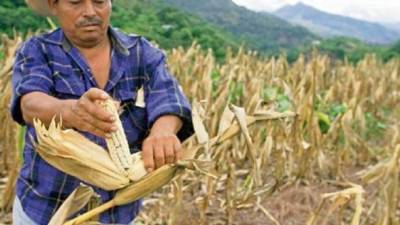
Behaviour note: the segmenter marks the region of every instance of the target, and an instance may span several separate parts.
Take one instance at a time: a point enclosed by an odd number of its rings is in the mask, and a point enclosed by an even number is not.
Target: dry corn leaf
[[[209,140],[209,136],[203,123],[203,121],[200,115],[200,112],[203,111],[200,104],[196,102],[193,102],[192,115],[192,120],[193,124],[197,139],[199,144],[204,144],[208,142]]]
[[[218,136],[222,135],[232,124],[234,117],[234,113],[230,110],[229,106],[226,106],[222,114],[218,128]]]
[[[76,213],[84,207],[89,201],[94,192],[92,188],[87,186],[79,186],[73,191],[63,203],[60,208],[59,208],[51,219],[48,225],[63,225],[66,220],[69,217]]]
[[[398,145],[397,145],[391,157],[378,163],[377,165],[373,166],[372,167],[362,171],[358,172],[357,175],[361,177],[362,180],[368,183],[374,183],[380,180],[385,180],[393,173],[398,173],[399,168],[400,164],[399,165],[400,153],[400,144]]]
[[[330,193],[323,194],[322,199],[318,207],[317,212],[312,214],[307,224],[310,225],[315,225],[321,209],[324,204],[329,199],[332,203],[330,207],[330,212],[344,204],[348,203],[351,197],[355,199],[355,211],[351,221],[351,225],[360,225],[361,214],[363,209],[363,195],[365,192],[361,185],[354,184],[350,183],[351,187],[344,190],[339,191]],[[324,218],[331,216],[329,214],[324,216]]]

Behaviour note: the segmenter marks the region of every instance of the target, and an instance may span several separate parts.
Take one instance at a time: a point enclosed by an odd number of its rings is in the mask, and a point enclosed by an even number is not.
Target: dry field
[[[385,64],[373,56],[368,56],[356,65],[336,61],[315,52],[290,64],[283,58],[261,59],[251,52],[230,53],[223,64],[216,63],[211,51],[204,53],[195,43],[190,49],[175,49],[169,52],[168,65],[172,73],[176,75],[184,91],[192,102],[195,113],[196,135],[184,143],[185,149],[200,148],[198,159],[213,162],[209,170],[187,171],[159,190],[144,199],[144,208],[137,220],[137,224],[236,224],[240,225],[277,224],[287,225],[296,224],[319,225],[330,224],[395,225],[400,224],[400,195],[399,191],[400,157],[400,60],[393,60]],[[5,54],[0,62],[0,152],[0,224],[10,224],[10,213],[14,185],[20,159],[21,137],[22,129],[11,121],[8,110],[10,95],[10,76],[13,54],[21,39],[12,40],[2,39],[0,49]],[[223,139],[225,129],[236,122],[239,133],[232,137]]]

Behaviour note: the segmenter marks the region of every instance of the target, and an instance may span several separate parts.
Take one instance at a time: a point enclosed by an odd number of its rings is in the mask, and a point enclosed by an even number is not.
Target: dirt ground
[[[313,212],[315,212],[321,201],[322,194],[340,190],[339,186],[339,182],[331,181],[318,182],[320,183],[304,184],[298,183],[294,185],[289,185],[283,186],[267,197],[260,203],[262,207],[253,207],[237,209],[233,212],[231,221],[233,225],[295,225],[306,224]],[[199,214],[195,201],[187,198],[182,208],[181,217],[177,220],[179,225],[186,225],[199,224]],[[326,224],[329,225],[341,224],[338,219],[350,220],[354,212],[352,203],[342,211],[342,218],[338,217],[338,212],[332,213],[329,217],[325,218],[327,215],[328,202],[319,215],[319,222],[326,218]],[[218,204],[212,204],[207,212],[207,219],[205,224],[215,225],[228,223],[228,217]],[[11,213],[0,212],[0,225],[7,225],[11,224]],[[365,196],[364,209],[370,205],[368,196],[375,190],[371,187],[366,190]],[[3,175],[0,179],[0,196],[2,196],[6,179]],[[145,214],[147,210],[151,210],[151,204],[146,204],[141,212]],[[160,221],[160,225],[166,223]],[[185,199],[189,196],[184,196]],[[0,199],[1,204],[2,198]]]

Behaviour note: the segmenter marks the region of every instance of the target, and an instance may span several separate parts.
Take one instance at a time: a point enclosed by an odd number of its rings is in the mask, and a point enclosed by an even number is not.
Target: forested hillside
[[[241,45],[247,50],[256,50],[260,56],[276,56],[284,52],[291,63],[302,53],[307,55],[313,47],[337,59],[347,59],[351,62],[357,62],[367,54],[373,53],[385,61],[400,55],[399,47],[400,43],[384,46],[370,45],[356,39],[340,37],[325,39],[318,36],[299,26],[294,26],[270,14],[253,12],[236,5],[229,0],[207,0],[203,1],[189,0],[114,0],[112,19],[112,25],[128,32],[142,35],[154,42],[164,49],[169,49],[180,46],[187,48],[195,41],[200,44],[203,50],[212,49],[218,60],[224,60],[226,48],[238,49]],[[15,32],[24,34],[30,31],[44,30],[51,29],[46,18],[35,15],[26,5],[24,0],[1,0],[0,5],[0,33],[13,36]],[[0,50],[0,59],[2,54]]]
[[[189,47],[195,40],[205,49],[211,48],[219,59],[224,57],[226,48],[229,47],[237,49],[240,44],[229,33],[217,27],[212,25],[197,17],[176,8],[170,7],[161,1],[145,1],[119,0],[114,2],[112,18],[112,24],[117,27],[127,32],[135,33],[144,36],[160,45],[160,47],[167,49],[180,46]],[[23,0],[1,0],[0,5],[0,32],[12,36],[14,32],[25,33],[29,31],[33,31],[49,29],[50,27],[45,18],[36,15],[28,8]]]
[[[392,43],[400,38],[400,33],[375,22],[366,21],[349,17],[334,14],[322,11],[303,3],[297,3],[299,4],[285,6],[274,12],[275,15],[289,22],[303,26],[315,33],[324,37],[339,37],[337,36],[357,38],[368,43],[383,44],[388,44]]]
[[[216,25],[232,33],[235,37],[243,42],[251,48],[256,49],[260,52],[269,54],[278,53],[285,49],[288,54],[293,54],[309,45],[315,40],[321,39],[302,27],[293,25],[275,16],[251,11],[235,4],[230,0],[205,0],[201,1],[191,0],[164,0],[168,3],[200,17],[211,23]]]

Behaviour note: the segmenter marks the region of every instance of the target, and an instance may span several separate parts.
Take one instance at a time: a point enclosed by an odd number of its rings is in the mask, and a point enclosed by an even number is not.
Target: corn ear
[[[131,160],[129,147],[125,133],[121,122],[119,118],[119,114],[117,109],[114,103],[111,99],[107,99],[101,103],[104,108],[114,116],[115,120],[115,124],[117,127],[117,131],[111,133],[111,137],[106,138],[107,147],[112,160],[116,166],[117,166],[121,173],[126,174],[131,164]]]
[[[100,103],[104,108],[114,116],[115,120],[115,124],[117,127],[117,131],[111,133],[111,137],[106,139],[107,147],[112,160],[117,167],[121,174],[127,176],[130,180],[135,181],[139,180],[142,177],[147,174],[140,153],[137,153],[131,156],[129,147],[125,133],[122,124],[121,120],[119,119],[119,115],[118,110],[113,100],[110,98]]]

